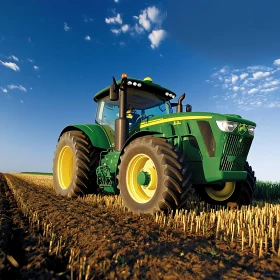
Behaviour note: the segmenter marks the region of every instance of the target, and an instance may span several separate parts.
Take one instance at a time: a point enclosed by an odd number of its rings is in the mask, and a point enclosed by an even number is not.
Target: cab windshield
[[[144,92],[139,90],[129,89],[127,96],[127,110],[127,116],[129,123],[129,128],[131,129],[140,124],[141,120],[146,120],[154,116],[159,116],[172,113],[172,108],[170,102],[165,100],[162,98],[148,92]],[[96,114],[96,123],[109,126],[113,130],[115,130],[115,121],[119,116],[119,101],[111,101],[108,96],[98,101],[98,106]]]

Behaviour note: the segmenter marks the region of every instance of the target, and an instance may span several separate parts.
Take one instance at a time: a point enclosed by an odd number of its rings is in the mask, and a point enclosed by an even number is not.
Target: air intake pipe
[[[192,110],[192,106],[189,104],[187,104],[186,107],[186,112],[191,112]]]

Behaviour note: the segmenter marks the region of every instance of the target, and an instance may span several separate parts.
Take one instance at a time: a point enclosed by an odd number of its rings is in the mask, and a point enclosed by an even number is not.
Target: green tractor
[[[246,160],[254,137],[255,123],[233,114],[221,114],[205,112],[192,112],[192,106],[188,104],[184,112],[182,102],[186,94],[180,96],[177,103],[171,102],[176,96],[174,92],[155,83],[148,77],[143,80],[129,78],[124,73],[121,80],[116,81],[114,77],[112,85],[105,88],[95,95],[94,100],[97,104],[95,124],[89,124],[71,125],[64,128],[59,137],[54,157],[53,168],[54,189],[57,194],[71,198],[88,194],[102,192],[120,194],[126,207],[133,212],[148,213],[155,213],[159,211],[169,212],[173,210],[182,208],[186,203],[190,195],[190,190],[194,190],[206,203],[217,205],[226,205],[233,203],[238,206],[247,205],[251,203],[256,186],[256,180],[254,172]]]

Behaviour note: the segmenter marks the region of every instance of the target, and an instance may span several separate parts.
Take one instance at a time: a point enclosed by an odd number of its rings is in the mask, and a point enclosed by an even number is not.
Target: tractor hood
[[[238,115],[232,114],[221,114],[210,112],[184,112],[180,113],[174,113],[166,115],[152,117],[147,120],[142,121],[140,128],[143,128],[148,126],[161,124],[171,122],[178,122],[186,120],[203,120],[214,121],[218,120],[225,121],[231,121],[245,124],[249,125],[256,126],[256,123],[252,121],[245,119]]]

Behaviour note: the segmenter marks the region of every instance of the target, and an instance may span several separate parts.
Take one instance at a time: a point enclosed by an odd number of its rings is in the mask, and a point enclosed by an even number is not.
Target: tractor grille
[[[224,145],[222,157],[221,161],[220,170],[227,171],[239,171],[243,170],[244,164],[244,158],[246,158],[250,149],[252,142],[253,138],[242,138],[241,136],[228,134],[225,136],[227,137]],[[229,161],[229,157],[239,157],[233,161]]]

